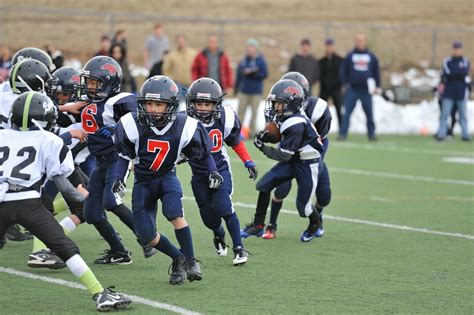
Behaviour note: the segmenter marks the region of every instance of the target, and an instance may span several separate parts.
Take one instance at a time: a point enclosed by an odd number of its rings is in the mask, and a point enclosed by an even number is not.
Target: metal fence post
[[[431,48],[432,50],[431,55],[431,59],[430,63],[431,67],[435,67],[437,55],[437,29],[433,29],[432,34],[432,43]]]

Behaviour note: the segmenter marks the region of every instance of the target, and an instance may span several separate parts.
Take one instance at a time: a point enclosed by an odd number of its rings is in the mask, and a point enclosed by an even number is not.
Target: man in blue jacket
[[[344,113],[342,126],[339,132],[339,140],[345,140],[349,129],[350,117],[355,107],[357,100],[361,101],[363,109],[367,118],[368,137],[370,141],[376,141],[375,130],[375,126],[373,118],[372,101],[372,94],[380,91],[380,76],[378,59],[374,54],[367,49],[367,40],[364,34],[358,34],[355,38],[355,47],[345,58],[340,69],[340,79],[346,90],[344,101],[345,113]]]
[[[250,128],[253,128],[254,133],[257,130],[256,125],[257,109],[262,98],[263,86],[263,81],[268,75],[266,62],[263,56],[258,51],[258,42],[254,39],[249,39],[247,42],[247,49],[246,54],[240,62],[237,71],[237,77],[235,83],[234,90],[239,99],[239,104],[238,115],[240,120],[245,124],[244,120],[247,107],[251,105],[252,113],[252,118],[249,126],[245,125],[242,126],[242,134],[245,138],[249,138],[250,132]]]
[[[462,134],[462,141],[470,141],[468,129],[466,111],[466,102],[469,94],[470,82],[469,72],[470,70],[470,61],[465,57],[463,57],[463,44],[459,41],[454,41],[452,47],[454,48],[451,56],[444,59],[442,71],[442,86],[444,86],[444,91],[442,92],[441,107],[441,116],[439,130],[437,136],[437,140],[440,141],[444,140],[447,134],[448,130],[447,122],[454,107],[458,110],[459,116],[459,122],[461,126]]]

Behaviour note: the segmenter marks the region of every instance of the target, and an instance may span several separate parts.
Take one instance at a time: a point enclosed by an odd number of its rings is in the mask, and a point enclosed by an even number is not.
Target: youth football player
[[[187,117],[185,113],[177,113],[179,102],[177,85],[167,76],[152,76],[142,86],[138,96],[139,108],[138,113],[129,113],[122,117],[117,127],[116,138],[116,146],[120,156],[134,163],[135,180],[132,195],[132,206],[134,221],[139,239],[143,244],[148,244],[167,255],[173,260],[170,284],[182,284],[186,276],[189,281],[202,280],[202,275],[199,263],[195,258],[191,231],[185,218],[182,205],[182,189],[174,168],[182,154],[190,161],[206,165],[206,186],[217,188],[223,181],[210,154],[211,142],[204,127],[195,119]],[[176,238],[180,245],[181,251],[174,246],[166,236],[156,231],[157,200],[162,202],[162,212],[174,227]],[[128,162],[119,165],[113,191],[119,193],[125,189],[123,178]]]
[[[40,196],[40,189],[44,176],[54,181],[60,190],[78,201],[82,200],[87,195],[87,191],[80,186],[75,189],[66,178],[74,169],[71,153],[64,145],[60,138],[48,131],[53,125],[56,115],[54,106],[50,99],[40,92],[27,92],[20,95],[14,102],[11,112],[11,119],[12,129],[0,129],[0,239],[5,233],[7,228],[12,224],[19,223],[30,231],[55,252],[64,261],[70,270],[87,289],[92,296],[98,310],[104,310],[123,308],[131,303],[130,299],[108,288],[104,289],[82,258],[79,254],[79,250],[75,243],[71,241],[49,211],[44,208]]]
[[[192,181],[191,181],[193,192],[200,210],[200,214],[204,223],[214,234],[213,243],[217,254],[221,256],[227,256],[227,246],[225,242],[225,232],[220,222],[224,220],[233,243],[234,265],[241,265],[247,263],[248,255],[244,249],[240,234],[240,223],[232,203],[231,197],[233,189],[233,184],[229,157],[227,154],[225,144],[231,147],[238,155],[249,172],[249,177],[255,180],[257,176],[256,166],[246,148],[244,142],[240,140],[240,133],[241,125],[238,117],[231,108],[222,106],[223,93],[221,88],[215,80],[208,78],[200,78],[192,83],[187,93],[186,100],[188,115],[200,121],[206,129],[213,144],[211,151],[219,172],[224,178],[223,184],[217,189],[210,188],[206,185],[207,173],[205,165],[190,161],[193,171]]]

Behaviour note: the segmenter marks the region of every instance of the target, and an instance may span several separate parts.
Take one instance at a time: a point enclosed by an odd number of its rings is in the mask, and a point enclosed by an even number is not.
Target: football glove
[[[213,189],[217,189],[222,183],[223,181],[223,177],[217,172],[219,171],[214,171],[209,174],[209,188]]]
[[[117,194],[121,197],[125,197],[126,185],[122,179],[116,179],[113,184],[112,188],[112,192],[115,194]]]
[[[257,133],[254,138],[254,144],[258,149],[262,151],[265,146],[264,142],[265,136],[268,132],[269,131],[261,131]]]
[[[249,160],[244,163],[244,164],[247,169],[249,173],[249,178],[256,180],[256,179],[258,175],[258,171],[256,167],[256,165],[253,160]]]
[[[115,126],[104,126],[96,131],[96,135],[97,134],[103,137],[112,137],[114,135],[115,131]]]

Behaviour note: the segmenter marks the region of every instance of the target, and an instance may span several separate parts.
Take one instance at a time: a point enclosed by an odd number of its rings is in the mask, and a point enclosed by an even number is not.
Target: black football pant
[[[19,224],[23,226],[44,243],[64,261],[79,253],[79,249],[74,242],[65,235],[63,229],[48,210],[43,206],[40,198],[13,201],[0,202],[0,239],[4,236],[8,227],[13,224]]]
[[[339,128],[341,128],[342,122],[342,114],[341,110],[342,104],[342,93],[340,89],[339,90],[329,91],[321,90],[320,95],[319,97],[324,100],[327,101],[331,98],[335,107],[337,115],[338,123]]]

